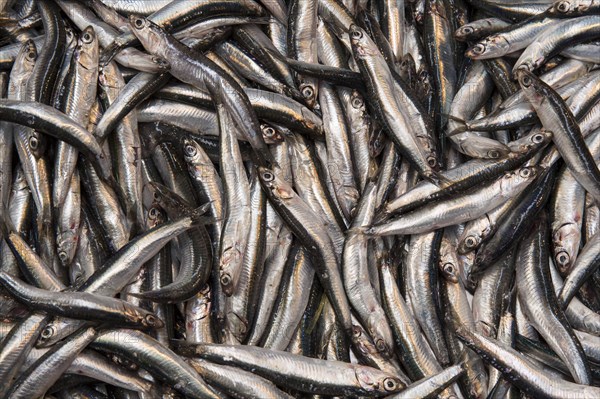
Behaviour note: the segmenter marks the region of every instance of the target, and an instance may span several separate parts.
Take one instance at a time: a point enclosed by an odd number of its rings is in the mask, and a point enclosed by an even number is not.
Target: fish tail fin
[[[443,188],[449,186],[452,182],[452,181],[439,172],[432,172],[430,175],[424,176],[425,179],[435,185],[441,188]]]
[[[450,114],[444,114],[445,117],[454,122],[459,124],[460,126],[456,128],[452,131],[446,133],[446,137],[451,137],[465,132],[469,130],[468,122],[461,118],[454,116]]]
[[[111,44],[104,48],[104,51],[101,53],[99,63],[102,66],[109,64],[119,51],[122,50],[122,46],[115,42],[111,43]]]
[[[204,204],[199,207],[189,211],[189,215],[191,218],[194,224],[199,225],[205,225],[212,224],[220,222],[220,219],[210,216],[205,216],[206,212],[210,209],[211,202],[207,202],[209,203]]]

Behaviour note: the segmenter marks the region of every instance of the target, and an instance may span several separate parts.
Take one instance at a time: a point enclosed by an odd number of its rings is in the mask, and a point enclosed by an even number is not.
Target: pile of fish
[[[600,31],[599,0],[126,0],[1,0],[0,17],[0,398],[318,398],[341,397],[446,398],[600,398]]]

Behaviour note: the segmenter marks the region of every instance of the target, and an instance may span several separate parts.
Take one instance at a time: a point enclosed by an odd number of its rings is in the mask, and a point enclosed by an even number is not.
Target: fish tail
[[[464,119],[454,116],[450,114],[444,114],[448,119],[453,121],[461,125],[452,131],[446,133],[446,137],[451,137],[455,135],[463,133],[469,130],[468,124]]]

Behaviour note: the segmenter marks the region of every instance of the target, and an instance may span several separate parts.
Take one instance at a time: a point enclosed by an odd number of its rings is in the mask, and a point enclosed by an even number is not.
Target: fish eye
[[[562,266],[563,266],[567,265],[570,261],[570,257],[566,251],[562,251],[558,253],[555,258],[557,263]]]
[[[39,146],[39,141],[36,137],[32,136],[29,140],[29,145],[32,150],[37,150]]]
[[[67,261],[68,260],[68,256],[66,252],[64,251],[59,251],[58,254],[59,258],[63,263]]]
[[[530,169],[528,168],[524,168],[520,170],[520,176],[524,178],[530,177],[532,173]]]
[[[477,240],[472,236],[468,236],[465,240],[464,242],[466,247],[469,248],[473,248],[476,246],[477,242]]]
[[[92,35],[88,32],[86,32],[82,37],[82,41],[87,44],[91,43],[93,39]]]
[[[480,43],[477,43],[472,49],[473,53],[474,53],[478,55],[485,53],[486,47],[484,44]]]
[[[313,97],[314,95],[314,90],[309,86],[305,86],[302,90],[301,92],[304,97],[304,98],[309,99]]]
[[[35,59],[37,55],[36,52],[32,51],[30,51],[27,56],[29,60],[33,60]]]
[[[142,29],[144,27],[145,23],[144,24],[144,19],[140,18],[136,18],[134,21],[134,26],[138,29]]]
[[[387,350],[387,346],[384,341],[383,339],[377,339],[375,343],[375,345],[376,349],[380,352],[383,352]]]
[[[362,38],[363,34],[360,30],[353,30],[351,34],[352,38],[355,39],[360,39]]]
[[[470,26],[465,26],[461,28],[461,33],[464,35],[469,35],[473,33],[474,33],[474,28]]]
[[[387,391],[396,391],[398,388],[398,384],[394,379],[390,378],[385,378],[383,382],[384,389]]]
[[[220,282],[222,286],[226,286],[230,285],[232,281],[231,277],[227,272],[220,277]]]
[[[437,161],[435,157],[431,156],[426,158],[429,165],[433,168],[435,168],[437,165]]]
[[[272,172],[266,171],[262,173],[262,179],[266,182],[270,182],[274,180],[274,176]]]
[[[150,219],[156,219],[159,215],[159,211],[156,207],[152,207],[149,211],[148,214]]]
[[[356,326],[353,326],[352,329],[352,333],[354,337],[360,337],[362,334],[362,332],[360,328]]]
[[[532,141],[537,144],[542,143],[544,140],[544,136],[541,134],[537,134],[532,137]]]
[[[453,264],[451,263],[445,263],[442,268],[445,273],[449,275],[454,275],[455,269]]]
[[[40,335],[42,339],[48,339],[54,336],[55,334],[55,328],[52,326],[46,326],[42,331]]]
[[[522,86],[526,88],[530,87],[532,84],[533,83],[531,77],[523,73],[523,74],[520,75],[519,80]]]
[[[359,97],[354,97],[351,102],[352,106],[356,109],[360,108],[364,105],[364,101]]]
[[[569,10],[570,6],[569,2],[565,1],[561,1],[557,6],[556,8],[559,12],[564,13],[565,13]]]
[[[149,326],[154,326],[157,324],[157,320],[155,316],[149,314],[144,317],[144,323]]]
[[[497,150],[492,150],[488,151],[488,156],[493,159],[499,158],[500,156],[500,152]]]
[[[263,128],[263,133],[265,136],[270,138],[271,137],[275,136],[276,132],[274,128],[270,126],[265,125]]]
[[[192,145],[190,144],[186,144],[184,147],[184,151],[187,157],[194,157],[197,153],[197,149]]]

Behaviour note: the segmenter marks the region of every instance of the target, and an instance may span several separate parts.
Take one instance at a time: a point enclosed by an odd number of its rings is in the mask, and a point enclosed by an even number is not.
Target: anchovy
[[[403,386],[397,378],[379,370],[364,366],[335,361],[329,361],[294,355],[284,352],[265,349],[258,347],[242,347],[238,345],[198,344],[192,346],[188,345],[179,346],[178,350],[190,356],[203,358],[223,364],[236,366],[250,370],[268,379],[276,379],[285,376],[289,379],[289,383],[297,389],[304,392],[334,395],[378,395],[394,393],[401,390]]]
[[[547,222],[543,214],[534,225],[519,247],[517,262],[521,267],[517,268],[517,293],[524,312],[537,330],[547,341],[565,363],[576,382],[589,385],[590,377],[589,365],[586,360],[580,343],[571,329],[562,310],[559,305],[553,289],[548,262],[546,237],[547,233]],[[552,331],[552,336],[547,332]]]

